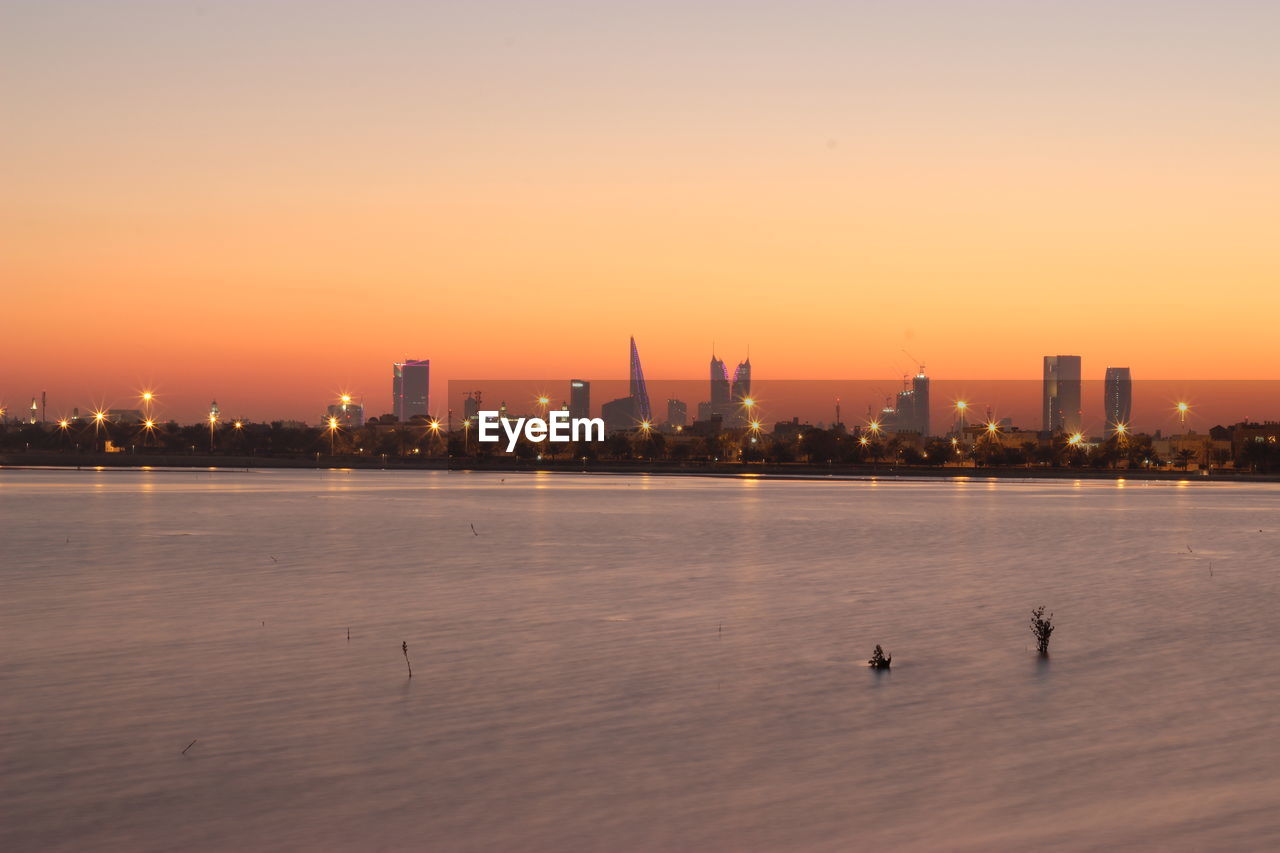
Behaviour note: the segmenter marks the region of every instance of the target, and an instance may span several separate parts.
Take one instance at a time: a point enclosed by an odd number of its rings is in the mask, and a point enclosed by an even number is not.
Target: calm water
[[[57,472],[0,470],[0,850],[344,849],[527,850],[1256,850],[1280,848],[1280,599],[1280,488],[1266,486],[949,482],[781,482],[633,477],[364,472]],[[1038,661],[1026,621],[1039,602],[1057,613],[1051,661]],[[876,642],[894,653],[893,672],[879,676],[863,665]]]

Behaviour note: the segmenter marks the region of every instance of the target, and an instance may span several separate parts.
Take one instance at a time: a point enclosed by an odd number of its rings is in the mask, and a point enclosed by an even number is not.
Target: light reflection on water
[[[1279,656],[1274,639],[1280,547],[1280,487],[1076,482],[773,482],[664,477],[362,472],[0,471],[0,611],[5,638],[0,658],[0,850],[330,849],[711,850],[1273,849],[1280,846]],[[1050,661],[1038,660],[1026,621],[1039,602],[1057,614]],[[876,642],[895,656],[890,673],[863,666]],[[415,677],[408,680],[400,642],[407,641]]]

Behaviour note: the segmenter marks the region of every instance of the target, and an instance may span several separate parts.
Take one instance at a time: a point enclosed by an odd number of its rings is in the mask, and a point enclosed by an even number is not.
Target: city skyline
[[[614,342],[634,332],[646,345],[647,376],[699,376],[711,339],[724,354],[751,352],[774,378],[888,378],[915,368],[898,350],[920,355],[936,377],[1036,378],[1042,353],[1076,352],[1089,364],[1118,361],[1149,378],[1274,378],[1280,355],[1268,318],[1280,312],[1280,255],[1273,236],[1280,59],[1267,36],[1280,28],[1280,6],[1234,2],[1230,15],[1183,4],[1001,4],[999,14],[973,15],[964,3],[920,2],[909,15],[884,4],[803,1],[786,7],[746,6],[729,16],[704,5],[653,3],[627,13],[575,4],[367,4],[290,10],[289,4],[7,4],[0,12],[7,117],[21,131],[0,139],[7,351],[0,391],[10,407],[45,389],[52,399],[124,403],[136,388],[155,387],[194,415],[213,397],[235,399],[248,415],[312,414],[320,391],[384,395],[386,362],[430,352],[436,386],[467,376],[617,376]]]
[[[960,426],[990,423],[1044,432],[1044,413],[1058,380],[1049,370],[1041,380],[946,380],[926,375],[924,365],[898,379],[858,380],[765,380],[760,394],[744,383],[748,362],[739,364],[737,391],[727,405],[716,411],[701,398],[725,395],[722,362],[713,358],[711,380],[650,379],[651,394],[668,402],[664,410],[641,418],[629,392],[646,384],[641,373],[636,379],[526,379],[476,378],[448,383],[430,402],[407,412],[377,403],[377,396],[345,392],[315,402],[298,415],[277,410],[260,417],[246,412],[239,401],[202,403],[196,415],[178,413],[169,394],[146,390],[112,406],[96,402],[73,406],[45,394],[31,395],[30,405],[3,403],[3,417],[9,423],[45,420],[53,425],[74,415],[87,422],[99,412],[126,420],[201,422],[216,412],[217,423],[283,421],[346,427],[389,415],[406,422],[418,414],[455,426],[481,408],[500,408],[522,416],[559,408],[604,415],[603,405],[590,401],[593,382],[602,400],[623,393],[614,403],[614,425],[662,424],[674,401],[682,404],[689,422],[696,402],[699,422],[719,417],[727,428],[741,428],[756,420],[763,426],[796,418],[814,424],[844,423],[851,427],[875,424],[887,432],[946,435]],[[1131,369],[1110,366],[1083,371],[1076,356],[1045,356],[1045,364],[1067,361],[1071,399],[1081,399],[1078,422],[1058,422],[1050,431],[1105,437],[1120,426],[1127,431],[1178,433],[1236,421],[1273,422],[1280,419],[1280,381],[1206,380],[1134,380]],[[426,400],[428,359],[408,364],[423,369],[419,400]],[[638,352],[633,338],[631,357],[638,362]],[[399,373],[406,365],[399,361],[391,366]],[[891,391],[900,380],[902,391]]]

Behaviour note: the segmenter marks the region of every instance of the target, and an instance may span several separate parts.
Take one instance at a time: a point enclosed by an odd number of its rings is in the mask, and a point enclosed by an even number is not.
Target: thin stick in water
[[[197,739],[193,739],[193,741],[183,750],[181,754],[185,755],[190,748],[198,741],[198,737]]]
[[[402,643],[402,651],[404,655],[408,669],[408,677],[412,679],[412,671],[411,664],[408,657],[407,646],[407,640]]]

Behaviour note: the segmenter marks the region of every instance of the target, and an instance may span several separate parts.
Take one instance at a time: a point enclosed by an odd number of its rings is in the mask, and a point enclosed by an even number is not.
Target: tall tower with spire
[[[710,365],[710,403],[712,407],[717,409],[725,407],[730,402],[731,389],[729,377],[725,363],[716,356],[713,349]]]
[[[650,402],[639,356],[634,336],[630,340],[630,377],[629,394],[634,399],[635,412],[639,420],[646,422],[651,421],[652,417]]]
[[[738,364],[734,372],[731,396],[732,401],[739,404],[751,397],[751,365],[749,355],[746,360]]]

